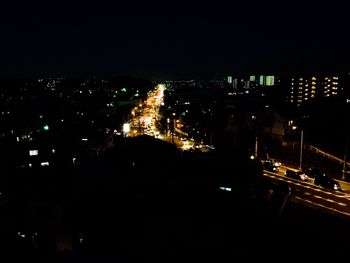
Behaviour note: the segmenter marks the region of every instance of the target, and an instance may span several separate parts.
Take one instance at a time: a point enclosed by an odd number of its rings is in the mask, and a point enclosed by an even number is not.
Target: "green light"
[[[43,129],[46,131],[50,130],[49,129],[49,127],[50,126],[47,125],[43,126]]]
[[[275,81],[275,80],[274,76],[266,76],[266,86],[273,86]]]

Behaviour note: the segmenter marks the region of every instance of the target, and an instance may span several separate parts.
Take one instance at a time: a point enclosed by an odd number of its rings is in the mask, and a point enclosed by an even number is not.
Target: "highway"
[[[273,182],[279,183],[283,182],[288,184],[291,189],[290,201],[299,204],[306,205],[306,206],[321,210],[328,213],[340,216],[350,217],[350,201],[349,186],[343,184],[342,186],[344,191],[343,192],[335,191],[328,190],[315,185],[312,178],[310,178],[306,181],[297,180],[284,176],[285,172],[288,167],[282,166],[278,173],[264,170],[264,176]]]

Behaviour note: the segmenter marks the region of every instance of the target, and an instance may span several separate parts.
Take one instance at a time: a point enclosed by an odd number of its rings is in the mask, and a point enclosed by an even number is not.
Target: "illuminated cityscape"
[[[0,262],[171,262],[194,261],[231,262],[253,260],[267,261],[296,260],[346,260],[348,256],[350,225],[350,61],[347,8],[331,3],[279,5],[266,2],[252,3],[239,1],[179,5],[123,2],[87,4],[76,0],[67,4],[4,3],[1,17],[0,114]]]
[[[339,81],[341,81],[338,76],[318,77],[312,76],[314,77],[304,78],[303,77],[297,78],[292,78],[290,85],[290,94],[288,99],[290,103],[293,103],[300,107],[304,103],[311,100],[315,100],[316,98],[329,97],[338,97],[343,96],[343,86],[347,85],[339,85]]]

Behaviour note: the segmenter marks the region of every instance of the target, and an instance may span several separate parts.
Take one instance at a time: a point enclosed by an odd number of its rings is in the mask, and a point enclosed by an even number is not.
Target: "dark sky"
[[[325,3],[294,1],[277,3],[265,2],[232,1],[228,5],[215,0],[207,4],[178,2],[171,4],[166,2],[162,4],[149,2],[142,4],[130,1],[109,3],[101,1],[90,4],[73,0],[69,2],[29,3],[14,2],[1,7],[0,75],[27,76],[66,74],[77,76],[91,76],[106,77],[118,75],[125,75],[146,78],[167,79],[195,77],[210,77],[223,74],[291,72],[314,71],[348,71],[350,63],[350,22],[346,12],[348,8],[333,1]]]

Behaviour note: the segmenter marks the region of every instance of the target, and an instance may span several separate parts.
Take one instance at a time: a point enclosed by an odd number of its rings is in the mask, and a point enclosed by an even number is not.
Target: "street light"
[[[175,120],[176,113],[174,112],[172,113],[173,117],[173,128],[171,132],[172,140],[173,145],[174,143],[174,138],[175,128],[175,124],[176,118]]]
[[[303,148],[303,136],[304,138],[303,133],[303,129],[301,129],[301,135],[300,150],[300,159],[299,168],[302,169],[302,164]]]
[[[130,124],[129,123],[125,123],[124,122],[123,127],[124,136],[127,137],[127,136],[130,131]]]
[[[345,142],[344,151],[343,162],[342,179],[343,180],[345,181],[347,178],[346,179],[347,170],[346,172],[347,166],[347,159],[348,143],[348,139],[349,141],[348,135],[349,137],[348,133],[348,129],[346,126],[345,133]]]
[[[302,169],[302,165],[303,151],[303,145],[304,137],[303,130],[304,129],[300,128],[301,132],[300,141],[300,145],[299,162],[299,167],[300,171]],[[292,128],[292,130],[297,130],[298,128],[299,127],[294,125],[290,128]],[[293,121],[290,121],[290,125],[294,124],[293,123]]]
[[[349,137],[349,127],[348,120],[347,122],[350,112],[350,107],[347,105],[346,104],[346,109],[345,109],[347,117],[348,118],[344,118],[345,120],[345,143],[343,161],[342,181],[343,179],[344,181],[348,178],[346,178],[347,170],[347,161]],[[348,104],[349,102],[350,104],[350,99],[347,99],[346,102]]]

